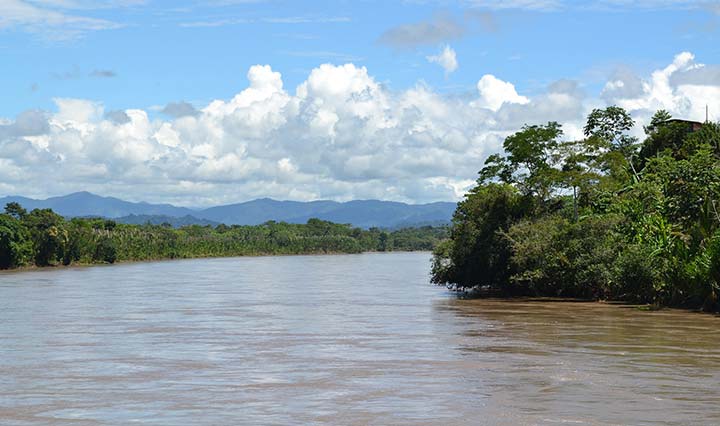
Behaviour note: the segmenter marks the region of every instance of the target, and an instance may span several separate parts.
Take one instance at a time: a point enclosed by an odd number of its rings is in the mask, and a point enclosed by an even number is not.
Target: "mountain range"
[[[339,223],[348,223],[358,227],[367,228],[371,227],[392,228],[411,226],[446,224],[450,221],[457,204],[449,202],[438,202],[426,204],[409,204],[397,202],[374,200],[361,200],[345,202],[338,202],[325,200],[308,202],[288,201],[280,201],[266,198],[240,203],[213,207],[205,209],[194,209],[174,206],[169,204],[152,204],[144,202],[131,202],[112,197],[105,197],[86,192],[79,192],[40,200],[17,196],[0,197],[0,208],[10,202],[19,202],[25,209],[49,208],[66,217],[86,217],[93,216],[111,218],[123,223],[170,223],[175,226],[191,224],[211,225],[222,223],[229,225],[255,225],[271,220],[293,223],[304,223],[312,217]]]

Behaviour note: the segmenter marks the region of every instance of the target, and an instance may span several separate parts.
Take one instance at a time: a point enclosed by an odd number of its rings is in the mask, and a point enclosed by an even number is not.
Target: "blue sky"
[[[243,200],[259,196],[299,199],[387,198],[413,202],[457,199],[471,182],[486,156],[499,149],[502,137],[527,121],[555,118],[567,124],[570,136],[580,124],[586,109],[608,103],[623,103],[642,121],[656,105],[695,119],[706,100],[693,95],[720,86],[715,61],[719,53],[720,3],[682,0],[599,1],[533,0],[304,1],[262,0],[171,1],[149,0],[0,0],[0,54],[3,58],[0,85],[0,142],[6,153],[0,152],[0,192],[42,196],[87,189],[132,198],[194,205]],[[417,141],[396,142],[421,128],[426,152],[446,149],[456,137],[465,141],[445,154],[471,156],[472,162],[455,167],[414,164]],[[254,65],[270,65],[258,82],[279,73],[283,87],[248,101],[233,98],[253,84],[246,76]],[[230,117],[244,116],[250,123],[256,112],[266,127],[226,127]],[[296,87],[309,84],[312,75],[328,89],[296,97]],[[342,139],[372,133],[357,153],[343,147]],[[65,178],[62,183],[44,182],[37,170],[52,166]],[[106,142],[110,158],[101,161],[91,153],[100,133]],[[267,170],[265,162],[278,170],[226,178],[229,169]],[[654,80],[653,73],[678,63],[668,74],[669,90]],[[371,96],[379,112],[367,112],[368,105],[349,105],[361,95]],[[476,111],[451,126],[442,114],[459,117],[452,109]],[[329,119],[332,123],[323,135],[308,136],[309,128]],[[205,111],[215,100],[226,103],[220,119]],[[405,170],[398,174],[371,172],[369,163]],[[305,140],[303,150],[316,152],[315,157],[295,151],[289,140]],[[167,104],[191,108],[191,114],[168,114]],[[359,129],[347,130],[358,118],[376,127]],[[347,96],[346,102],[328,109],[329,97]],[[566,99],[564,104],[552,95],[559,86]],[[417,116],[396,113],[401,106],[414,110]],[[75,126],[77,141],[70,143],[69,123]],[[160,141],[169,131],[177,141],[170,144]],[[174,176],[165,168],[185,169],[183,176]],[[17,130],[32,121],[33,131]],[[389,158],[371,157],[380,150]],[[319,69],[323,63],[339,68]],[[272,92],[287,97],[282,103]],[[215,170],[199,174],[203,167]]]
[[[657,68],[680,51],[691,50],[699,57],[712,58],[720,54],[716,26],[717,17],[705,2],[653,2],[646,6],[605,6],[567,2],[569,6],[542,7],[542,2],[515,2],[540,4],[537,8],[468,7],[473,2],[429,1],[247,1],[185,2],[149,0],[145,2],[109,2],[108,8],[93,9],[90,3],[81,2],[70,8],[52,7],[53,2],[35,2],[36,6],[69,15],[93,18],[117,24],[118,28],[74,32],[73,25],[41,28],[21,25],[6,25],[0,35],[0,50],[5,64],[1,84],[0,114],[11,117],[28,108],[52,108],[53,97],[77,97],[99,100],[112,109],[143,108],[180,100],[202,103],[212,99],[227,98],[245,86],[244,73],[253,64],[269,64],[282,73],[287,88],[295,88],[318,63],[351,63],[367,66],[378,80],[395,89],[405,89],[420,80],[447,94],[472,91],[479,75],[490,73],[514,83],[520,92],[531,94],[560,78],[580,79],[591,89],[603,84],[615,67],[628,67],[641,73]],[[436,18],[447,19],[466,27],[464,36],[451,36],[440,42],[418,40],[417,45],[393,46],[380,42],[383,34],[397,26],[431,21]],[[441,69],[425,60],[447,42],[457,53],[460,67],[447,77]],[[485,13],[489,23],[467,17],[470,12]],[[108,71],[112,77],[92,76],[94,71]]]

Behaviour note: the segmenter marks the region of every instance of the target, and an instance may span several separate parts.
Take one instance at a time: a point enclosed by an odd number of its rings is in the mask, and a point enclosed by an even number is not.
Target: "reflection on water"
[[[720,424],[720,340],[717,331],[720,318],[677,311],[641,312],[632,308],[591,303],[461,300],[428,283],[429,254],[423,253],[377,254],[191,260],[0,274],[0,425],[151,425],[320,424],[335,425],[416,424],[420,425],[649,424]]]

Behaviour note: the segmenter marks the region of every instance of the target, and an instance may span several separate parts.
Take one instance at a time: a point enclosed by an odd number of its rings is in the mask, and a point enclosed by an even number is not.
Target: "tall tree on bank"
[[[6,208],[6,214],[0,214],[0,269],[5,269],[17,267],[25,263],[32,253],[32,246],[26,229],[19,219],[8,213]]]
[[[28,229],[32,240],[35,257],[35,264],[38,266],[47,266],[52,264],[63,257],[63,250],[67,241],[67,233],[63,226],[64,220],[61,216],[55,213],[50,209],[36,209],[24,216],[23,222]]]
[[[611,106],[604,109],[594,109],[589,115],[587,119],[586,125],[583,130],[586,137],[596,139],[602,147],[606,148],[610,153],[616,152],[622,155],[629,165],[636,180],[639,179],[638,172],[634,164],[639,146],[637,138],[630,136],[627,134],[633,127],[635,123],[631,116],[623,108],[615,106]]]
[[[556,168],[559,160],[558,155],[558,150],[563,133],[561,125],[556,122],[549,122],[545,125],[539,125],[525,126],[518,132],[506,138],[502,146],[508,155],[502,156],[498,154],[492,155],[486,160],[484,168],[480,172],[480,177],[478,181],[480,185],[496,180],[514,186],[524,195],[537,197],[540,204],[549,199],[558,183],[558,176]]]

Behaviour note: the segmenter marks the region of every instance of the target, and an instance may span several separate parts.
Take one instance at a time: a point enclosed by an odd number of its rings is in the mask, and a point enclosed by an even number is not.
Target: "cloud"
[[[129,115],[125,111],[116,110],[112,111],[105,112],[105,118],[111,121],[116,124],[126,124],[132,121]]]
[[[711,3],[707,3],[704,5],[707,11],[708,11],[716,15],[720,15],[720,2],[713,2]]]
[[[696,64],[698,65],[673,73],[671,77],[671,84],[679,86],[682,85],[701,85],[720,86],[720,65],[714,65],[708,66],[700,64]]]
[[[664,68],[653,72],[649,78],[638,81],[631,78],[613,80],[606,83],[603,92],[607,99],[629,110],[639,110],[664,109],[685,115],[689,114],[697,98],[705,98],[713,93],[712,74],[698,74],[697,71],[703,69],[704,65],[696,63],[694,55],[689,52],[683,52],[675,56],[673,62]],[[705,94],[697,93],[693,96],[688,96],[687,91],[704,86],[708,87]],[[630,86],[633,90],[626,90]],[[688,80],[688,76],[694,77]]]
[[[698,9],[712,7],[712,2],[692,0],[464,0],[463,2],[466,6],[484,9],[499,10],[521,10],[547,12],[570,10],[612,10],[620,8],[626,9],[630,8],[646,10],[675,10]]]
[[[474,7],[498,10],[509,9],[517,9],[537,11],[552,11],[561,9],[573,3],[567,0],[467,0],[463,2],[470,6]],[[574,3],[580,3],[581,1],[574,0]]]
[[[603,90],[603,98],[609,103],[616,104],[629,110],[638,120],[640,124],[646,123],[648,118],[655,110],[662,109],[668,110],[675,117],[701,121],[705,119],[705,106],[709,106],[711,120],[720,121],[720,76],[718,64],[708,65],[697,62],[692,52],[681,52],[674,57],[672,63],[651,73],[649,77],[643,78],[628,72],[607,82]]]
[[[65,71],[61,72],[55,72],[51,73],[52,77],[56,79],[63,80],[69,80],[81,78],[82,74],[80,70],[77,66],[74,66],[72,70]]]
[[[113,78],[117,76],[117,74],[113,71],[111,70],[98,69],[91,71],[89,75],[90,77],[103,78]]]
[[[262,19],[262,22],[278,24],[306,24],[329,23],[346,23],[352,21],[350,17],[344,16],[319,17],[297,16],[291,16],[289,17],[274,17]]]
[[[3,0],[0,4],[0,29],[17,29],[37,35],[49,41],[64,41],[79,38],[88,32],[121,28],[121,24],[102,19],[95,18],[66,13],[63,9],[72,7],[76,2],[64,1],[44,1],[34,2],[19,0]]]
[[[170,116],[177,118],[187,116],[195,116],[199,114],[199,112],[193,105],[189,103],[184,101],[178,102],[172,102],[167,104],[161,111],[163,113]]]
[[[232,18],[215,19],[199,21],[185,22],[178,23],[180,27],[193,28],[209,28],[226,26],[231,25],[237,25],[258,23],[275,24],[288,24],[292,25],[299,24],[315,24],[344,23],[351,22],[351,18],[344,16],[316,17],[301,16],[292,16],[288,17],[271,17],[258,19]]]
[[[488,12],[476,10],[467,10],[465,13],[465,18],[469,21],[478,23],[483,31],[490,32],[494,32],[498,31],[499,27],[494,15]]]
[[[526,104],[530,102],[527,97],[519,95],[516,91],[515,86],[511,83],[499,79],[492,75],[488,74],[482,77],[477,83],[477,87],[480,97],[476,104],[494,111],[498,110],[505,104],[513,103],[518,104]]]
[[[148,1],[144,0],[27,0],[27,2],[32,3],[38,6],[59,8],[64,9],[88,10],[99,9],[117,8],[139,6],[143,5]]]
[[[238,18],[239,19],[221,19],[201,21],[186,22],[182,22],[178,24],[180,27],[191,28],[210,28],[226,26],[231,25],[238,25],[251,23],[255,22],[251,20]]]
[[[347,62],[353,62],[362,61],[364,58],[354,55],[344,53],[329,51],[315,51],[296,50],[292,51],[284,51],[278,52],[285,55],[298,57],[311,58],[331,59],[336,61]]]
[[[467,9],[460,18],[449,14],[435,14],[430,20],[404,24],[386,30],[378,39],[379,43],[396,48],[413,48],[425,45],[436,45],[447,42],[480,32],[496,32],[500,29],[494,15],[490,12],[473,9]]]
[[[427,56],[426,59],[431,63],[435,63],[441,66],[445,71],[446,75],[447,75],[455,71],[458,67],[458,63],[455,51],[448,45],[446,45],[441,52],[436,55]]]
[[[96,69],[89,72],[87,74],[83,71],[76,65],[70,70],[65,71],[61,72],[52,72],[51,75],[54,78],[60,80],[69,80],[80,79],[85,77],[100,78],[113,78],[118,75],[112,70]]]
[[[606,83],[601,94],[604,100],[610,103],[616,102],[616,99],[629,98],[634,98],[641,95],[644,89],[642,79],[631,70],[625,67],[621,67],[617,69]]]
[[[596,6],[608,8],[617,8],[621,7],[626,8],[630,8],[656,10],[701,9],[714,5],[711,1],[684,0],[602,0],[598,2]],[[585,2],[591,4],[593,2]]]
[[[267,0],[211,0],[209,1],[205,0],[201,4],[212,6],[229,6],[249,4],[265,2]]]
[[[382,44],[398,48],[410,48],[422,45],[433,45],[463,37],[467,31],[463,23],[458,21],[451,16],[441,15],[437,15],[430,20],[397,26],[386,31],[379,37],[378,41]]]
[[[0,139],[4,139],[28,136],[34,136],[46,134],[49,130],[49,126],[48,122],[49,114],[43,111],[35,110],[29,110],[20,114],[16,117],[15,121],[4,125],[0,124]]]
[[[511,83],[488,73],[478,79],[476,92],[470,97],[446,96],[421,83],[404,91],[392,91],[377,80],[367,68],[348,63],[343,65],[323,64],[313,69],[297,87],[286,88],[281,74],[267,65],[255,65],[247,71],[247,86],[237,94],[195,107],[185,102],[168,103],[159,117],[140,109],[106,111],[102,103],[81,99],[57,98],[52,111],[27,111],[12,119],[0,119],[0,191],[31,196],[48,196],[83,190],[132,199],[192,205],[210,205],[266,197],[303,200],[376,198],[416,202],[458,199],[473,181],[487,156],[500,150],[504,138],[524,125],[557,120],[563,124],[567,138],[581,138],[584,119],[593,108],[614,103],[629,109],[638,123],[634,132],[640,134],[654,111],[663,107],[677,117],[702,120],[706,103],[710,105],[711,118],[720,119],[720,85],[715,76],[716,65],[699,63],[691,53],[679,53],[670,64],[644,76],[622,70],[610,75],[603,91],[587,94],[580,82],[569,80],[554,81],[542,92],[528,96]]]

